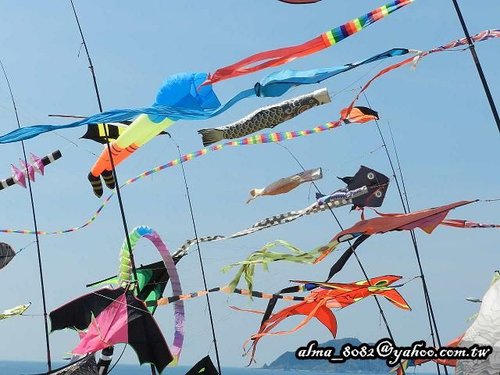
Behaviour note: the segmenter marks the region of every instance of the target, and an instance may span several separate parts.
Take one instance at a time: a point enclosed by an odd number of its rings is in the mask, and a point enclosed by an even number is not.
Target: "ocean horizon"
[[[240,374],[249,375],[270,375],[274,374],[293,375],[323,375],[332,374],[332,372],[308,370],[274,370],[258,368],[254,368],[222,367],[222,375],[236,375]],[[0,375],[28,375],[41,374],[47,370],[47,365],[43,362],[0,361]],[[139,375],[152,374],[148,365],[141,366],[130,364],[118,364],[111,372],[111,374],[120,375]],[[190,366],[179,366],[165,369],[163,374],[174,375],[184,375],[190,368]],[[389,373],[363,373],[357,372],[356,375],[386,375]],[[68,363],[66,362],[54,362],[52,368],[58,368]],[[336,375],[351,375],[354,373],[345,373],[335,372]],[[429,375],[432,373],[417,373],[422,375],[426,374]]]

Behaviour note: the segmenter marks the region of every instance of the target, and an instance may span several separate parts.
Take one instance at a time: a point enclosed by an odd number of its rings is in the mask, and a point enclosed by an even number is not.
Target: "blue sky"
[[[272,0],[146,2],[118,1],[76,3],[94,63],[105,109],[148,106],[165,77],[183,71],[211,71],[257,52],[301,43],[385,3],[379,2],[326,0],[307,6],[295,6]],[[389,124],[396,140],[412,209],[422,209],[464,199],[499,198],[498,133],[469,52],[439,53],[422,60],[415,70],[402,68],[376,81],[366,94],[372,106],[380,115],[380,126],[387,137]],[[23,125],[64,122],[46,116],[53,113],[91,115],[98,109],[86,60],[69,2],[3,2],[0,17],[0,56],[9,74]],[[250,190],[301,170],[291,157],[278,145],[261,145],[223,150],[185,165],[199,236],[234,233],[270,215],[302,208],[312,203],[313,195],[305,185],[284,196],[259,198],[250,205],[244,204]],[[482,296],[498,263],[498,231],[439,228],[431,236],[418,232],[418,241],[442,340],[448,342],[466,329],[468,318],[478,307],[464,301],[466,296]],[[49,311],[88,291],[83,285],[117,272],[118,254],[124,235],[115,199],[90,227],[72,234],[40,237]],[[46,176],[37,178],[34,191],[40,230],[57,230],[82,224],[100,206],[85,178],[102,146],[80,139],[82,128],[43,135],[26,143],[27,150],[41,156],[60,148],[64,157],[46,169]],[[306,69],[340,65],[365,58],[394,47],[426,50],[463,36],[451,1],[418,1],[332,48],[289,64],[285,68]],[[1,310],[31,301],[30,316],[2,321],[0,360],[44,360],[45,352],[36,252],[32,236],[1,234],[0,239],[18,249],[30,245],[0,273]],[[325,175],[318,185],[327,193],[343,186],[335,177],[354,174],[362,163],[390,176],[390,169],[375,124],[349,126],[285,143],[306,168],[323,167]],[[180,167],[175,167],[124,188],[123,197],[129,227],[146,224],[157,230],[172,250],[194,236]],[[209,286],[224,285],[233,275],[219,272],[224,265],[240,260],[269,241],[283,238],[307,250],[328,241],[339,229],[329,213],[323,213],[243,238],[201,246]],[[221,360],[224,366],[244,366],[241,344],[258,329],[259,316],[231,310],[227,305],[263,309],[265,301],[250,302],[241,296],[212,295],[212,301]],[[393,60],[348,72],[316,86],[294,89],[285,99],[327,86],[333,101],[277,127],[277,131],[305,129],[337,119],[339,111],[351,101],[361,85]],[[374,236],[361,247],[358,253],[370,276],[397,274],[411,279],[418,271],[408,232]],[[417,280],[400,290],[414,310],[407,313],[381,301],[397,341],[405,344],[430,337],[423,296]],[[340,337],[354,336],[369,342],[387,336],[374,301],[368,299],[337,313]],[[179,122],[169,130],[184,153],[203,147],[197,129],[227,124],[262,106],[281,101],[255,98],[242,102],[221,116],[202,122]],[[191,364],[208,353],[213,354],[205,299],[186,302],[186,338],[181,364]],[[288,279],[322,279],[339,254],[334,254],[316,266],[272,264],[269,272],[256,271],[256,288],[270,292],[289,285]],[[178,151],[168,137],[158,137],[117,168],[120,182],[176,157]],[[262,339],[257,352],[258,365],[268,363],[284,351],[291,351],[313,339],[323,342],[331,338],[323,327],[314,321],[296,334]],[[17,185],[1,192],[3,209],[0,228],[32,228],[28,193]],[[499,2],[494,0],[462,3],[463,11],[471,33],[498,27]],[[500,97],[499,40],[492,40],[476,46],[494,98]],[[449,217],[499,223],[498,203],[479,203],[455,210]],[[203,289],[197,255],[193,252],[178,264],[184,291]],[[214,88],[222,101],[247,88],[272,70],[219,83]],[[70,331],[51,334],[51,349],[54,360],[62,358],[77,344],[77,335]],[[0,134],[17,127],[5,83],[0,83]],[[1,145],[0,171],[5,178],[21,154],[20,144]],[[166,307],[158,310],[158,320],[169,343],[173,334],[172,308]],[[352,282],[363,278],[357,265],[352,261],[338,274],[337,282]],[[135,252],[139,264],[158,259],[156,252],[149,243],[141,241]],[[383,207],[383,212],[401,212],[400,201],[393,181]],[[346,207],[336,211],[343,226],[351,226],[360,217]],[[123,362],[136,363],[135,354],[128,349]],[[291,320],[282,326],[292,328],[299,320]]]

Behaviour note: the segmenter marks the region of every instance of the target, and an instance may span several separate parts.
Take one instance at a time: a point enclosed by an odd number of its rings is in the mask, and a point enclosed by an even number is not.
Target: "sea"
[[[311,371],[297,370],[271,370],[255,368],[236,368],[226,367],[222,369],[223,375],[301,375],[331,375],[332,372]],[[26,362],[0,361],[0,375],[26,375],[41,374],[47,370],[46,364],[42,362]],[[111,375],[150,375],[151,373],[149,366],[125,365],[119,364],[111,371]],[[184,375],[189,369],[189,367],[181,366],[168,368],[162,373],[168,375]],[[377,374],[371,373],[356,373],[356,375],[389,375],[386,373]],[[61,367],[65,363],[55,363],[53,368]],[[335,375],[353,375],[353,373],[335,373]],[[425,373],[417,373],[423,375]]]

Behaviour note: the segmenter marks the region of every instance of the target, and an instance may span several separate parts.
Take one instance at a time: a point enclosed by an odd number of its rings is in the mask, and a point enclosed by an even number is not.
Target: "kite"
[[[313,318],[315,318],[326,327],[335,339],[337,332],[337,321],[334,314],[330,309],[335,308],[342,309],[360,300],[372,295],[381,295],[401,309],[410,310],[409,306],[402,296],[395,289],[396,286],[390,286],[402,277],[391,275],[385,275],[348,284],[340,283],[321,283],[305,281],[299,281],[308,290],[313,289],[304,301],[288,307],[274,314],[261,325],[259,332],[251,336],[251,358],[250,363],[253,363],[258,342],[262,337],[270,335],[276,335],[289,334],[297,331],[307,324]],[[278,324],[287,318],[295,315],[306,315],[305,319],[295,327],[287,331],[271,332]]]
[[[306,56],[332,46],[333,45],[365,28],[371,24],[387,16],[397,10],[411,3],[414,0],[395,0],[364,15],[328,31],[313,39],[300,45],[272,50],[255,54],[236,63],[219,69],[209,76],[203,84],[212,84],[223,80],[240,76],[259,71],[263,69],[282,65],[298,58]]]
[[[5,310],[1,313],[0,314],[0,320],[6,319],[11,317],[18,316],[22,315],[31,305],[31,303],[27,303],[27,304],[20,305],[10,309]]]
[[[272,128],[299,115],[304,112],[314,107],[331,102],[327,89],[321,89],[308,94],[303,95],[272,105],[258,109],[250,114],[239,120],[228,125],[215,128],[198,130],[198,133],[202,135],[202,140],[205,147],[224,139],[233,139],[240,138],[267,128]]]
[[[436,227],[445,219],[450,210],[455,208],[473,203],[478,201],[460,201],[446,205],[414,212],[405,214],[384,214],[384,216],[374,218],[366,220],[363,219],[351,227],[338,233],[329,243],[339,243],[348,241],[359,237],[366,238],[374,234],[386,233],[392,231],[411,230],[419,228],[430,235]],[[332,278],[345,264],[355,249],[349,248],[339,260],[332,267],[328,276],[328,280]],[[328,247],[318,261],[324,258],[331,251]]]
[[[210,357],[211,356],[207,356],[203,358],[194,365],[186,374],[187,375],[219,375],[219,373],[215,367]]]
[[[470,347],[474,345],[489,346],[493,349],[486,360],[474,360],[470,359],[457,361],[456,375],[497,374],[500,370],[500,271],[496,270],[489,289],[483,297],[479,312],[475,320],[472,324],[466,331],[460,344],[461,347]]]
[[[0,242],[0,269],[4,268],[14,257],[16,253],[11,246],[6,243]]]
[[[173,294],[182,294],[182,289],[179,276],[176,268],[175,263],[166,246],[158,234],[152,228],[145,226],[141,226],[133,229],[129,236],[131,248],[129,252],[128,241],[124,240],[120,254],[120,263],[118,277],[118,284],[122,287],[126,287],[131,283],[133,278],[130,252],[133,251],[136,245],[141,238],[146,238],[153,243],[162,258],[171,283]],[[173,364],[177,364],[181,352],[184,339],[184,324],[185,320],[184,303],[181,301],[174,305],[175,327],[174,339],[171,352],[173,356]],[[144,283],[142,289],[139,279],[139,291],[137,295],[138,298],[143,297],[146,301],[159,296],[158,295],[159,290],[151,287],[145,288],[147,283]]]
[[[319,202],[327,203],[336,198],[336,193],[344,191],[352,191],[366,186],[368,191],[367,194],[353,198],[352,201],[354,208],[371,207],[379,207],[382,205],[389,183],[389,178],[381,173],[365,166],[361,166],[357,173],[351,177],[338,178],[347,184],[346,188],[333,193],[330,195],[325,195],[318,193],[315,195]]]
[[[140,363],[152,363],[160,373],[174,359],[157,324],[143,303],[130,292],[121,287],[116,289],[104,288],[78,298],[49,313],[52,331],[68,328],[87,331],[81,334],[81,341],[72,353],[78,355],[83,355],[94,352],[119,343],[129,344],[136,352]]]
[[[31,157],[32,163],[26,165],[24,161],[20,158],[21,169],[19,169],[13,165],[11,165],[12,171],[12,177],[0,181],[0,190],[4,189],[10,186],[17,184],[25,188],[26,188],[26,180],[28,177],[31,181],[35,182],[35,173],[40,173],[38,174],[44,175],[45,166],[57,160],[62,157],[61,151],[57,150],[41,158],[31,153]]]
[[[325,80],[363,65],[388,58],[405,55],[409,53],[420,53],[420,51],[401,48],[394,48],[363,60],[346,64],[341,66],[316,69],[306,70],[291,70],[285,69],[271,73],[254,85],[254,88],[244,91],[239,95],[246,93],[249,97],[253,96],[264,97],[277,97],[283,95],[291,89],[298,86],[303,85],[317,84]]]
[[[265,244],[260,250],[254,252],[244,260],[227,266],[222,269],[222,272],[226,272],[236,266],[240,266],[240,268],[233,279],[228,285],[229,290],[234,290],[237,286],[242,276],[244,276],[249,291],[253,292],[253,278],[255,271],[255,267],[257,264],[261,264],[264,270],[268,272],[268,264],[275,261],[282,261],[282,260],[304,264],[314,264],[316,260],[321,254],[323,250],[322,246],[307,252],[302,251],[288,242],[280,240]],[[289,253],[284,253],[272,252],[269,250],[277,246],[282,246],[291,251]]]
[[[293,211],[269,217],[262,220],[250,227],[228,236],[217,235],[188,240],[177,250],[175,254],[185,253],[191,245],[197,242],[207,242],[218,241],[245,236],[270,227],[291,222],[301,217],[323,211],[350,204],[360,207],[374,205],[377,207],[381,205],[390,180],[384,175],[367,167],[361,166],[355,176],[342,179],[347,184],[346,188],[340,189],[328,196],[324,196],[309,206],[299,211]]]
[[[263,188],[256,188],[251,190],[250,193],[251,197],[245,202],[248,204],[253,200],[260,196],[267,196],[283,194],[287,193],[300,185],[304,183],[318,180],[323,177],[321,168],[316,168],[314,169],[306,170],[288,177],[282,178]]]

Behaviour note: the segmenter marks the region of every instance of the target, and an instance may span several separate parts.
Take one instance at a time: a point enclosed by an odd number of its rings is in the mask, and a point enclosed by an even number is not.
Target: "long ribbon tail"
[[[324,33],[319,36],[299,45],[271,50],[255,54],[231,65],[216,70],[203,84],[213,84],[223,80],[240,76],[259,71],[266,68],[278,66],[325,49],[358,32],[375,22],[387,16],[391,13],[411,3],[413,0],[396,0],[348,22]]]

